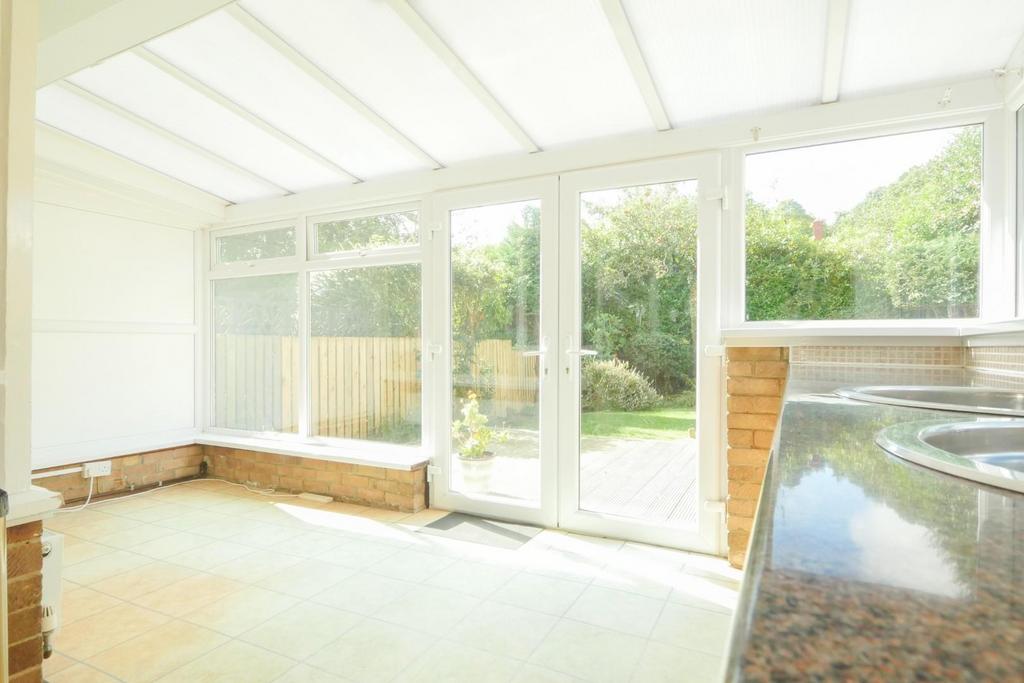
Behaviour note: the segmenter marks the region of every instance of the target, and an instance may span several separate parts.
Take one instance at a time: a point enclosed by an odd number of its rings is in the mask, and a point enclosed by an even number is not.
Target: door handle
[[[597,356],[599,351],[587,349],[569,349],[565,351],[569,355],[584,357],[585,356]]]

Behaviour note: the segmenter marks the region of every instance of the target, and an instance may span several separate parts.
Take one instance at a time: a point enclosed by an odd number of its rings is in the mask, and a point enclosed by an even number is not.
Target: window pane
[[[295,255],[296,248],[295,229],[290,227],[216,237],[217,262],[226,263],[283,257]]]
[[[973,125],[748,155],[746,162],[746,315],[748,320],[935,319],[977,317],[980,249],[980,214],[982,183],[982,125]]]
[[[309,351],[312,427],[314,435],[373,440],[397,444],[421,444],[421,341],[420,336],[421,278],[418,264],[314,272],[310,277],[312,339]]]
[[[214,425],[220,427],[253,431],[298,432],[298,389],[300,382],[298,327],[298,277],[294,274],[216,280],[214,284],[215,382]]]
[[[532,200],[451,211],[452,401],[452,489],[467,494],[486,494],[536,502],[540,500],[541,477],[539,424],[540,276],[540,245],[541,201]]]
[[[316,253],[342,252],[368,248],[414,244],[418,242],[419,236],[418,211],[412,210],[378,215],[321,222],[316,224]]]

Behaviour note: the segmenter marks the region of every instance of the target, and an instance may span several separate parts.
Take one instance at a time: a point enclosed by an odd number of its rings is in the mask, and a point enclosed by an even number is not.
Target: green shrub
[[[648,378],[630,366],[628,362],[614,359],[599,361],[585,362],[582,371],[582,405],[584,411],[611,410],[620,410],[631,411],[648,409],[654,406],[659,399],[659,395]]]

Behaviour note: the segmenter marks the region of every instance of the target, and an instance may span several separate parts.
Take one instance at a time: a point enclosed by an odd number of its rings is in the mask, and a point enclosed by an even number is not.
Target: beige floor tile
[[[295,661],[266,651],[251,645],[237,641],[231,641],[159,679],[163,683],[270,683],[295,666]]]
[[[514,577],[491,596],[492,600],[531,609],[556,616],[564,614],[586,588],[585,584],[573,581],[523,573]]]
[[[310,558],[260,580],[258,586],[304,599],[309,598],[330,588],[349,576],[354,574],[356,570]]]
[[[87,523],[73,526],[62,532],[84,540],[97,541],[99,538],[140,526],[143,522],[138,520],[130,519],[123,517],[99,513],[101,517],[92,518]]]
[[[393,523],[397,523],[406,519],[410,514],[398,511],[373,508],[365,508],[361,516],[378,521]]]
[[[483,598],[491,595],[515,576],[518,570],[514,568],[499,566],[486,563],[459,560],[428,579],[425,583],[431,586],[453,590],[477,597]]]
[[[296,604],[298,599],[258,587],[247,587],[222,598],[209,603],[192,612],[187,613],[183,618],[192,623],[235,637],[261,624]]]
[[[155,506],[160,503],[160,499],[152,494],[147,494],[119,499],[113,499],[95,503],[93,507],[97,510],[108,514],[117,515],[123,515],[140,510]]]
[[[667,645],[652,641],[647,643],[647,648],[638,665],[633,677],[634,681],[646,683],[675,683],[680,680],[680,673],[685,672],[687,683],[717,683],[722,680],[722,658],[696,651]]]
[[[167,616],[133,605],[126,603],[65,625],[56,636],[56,648],[67,656],[80,660],[85,659],[164,624],[169,620]]]
[[[718,580],[702,576],[697,576],[684,573],[674,583],[669,599],[672,602],[724,613],[731,614],[735,609],[739,593],[739,586],[731,582]]]
[[[73,536],[64,536],[63,563],[64,567],[68,567],[83,561],[93,559],[109,553],[114,552],[114,548],[101,544],[79,539]]]
[[[165,519],[152,522],[153,525],[180,531],[192,531],[201,527],[214,528],[217,523],[234,519],[230,516],[199,508],[196,508],[187,513]],[[210,536],[207,532],[205,535]]]
[[[419,582],[424,581],[442,572],[455,562],[455,558],[436,554],[406,549],[389,555],[381,560],[366,567],[366,571],[389,577],[412,582]]]
[[[139,605],[172,616],[181,616],[243,588],[245,584],[221,577],[207,574],[198,574],[137,598],[133,601]]]
[[[62,625],[67,625],[84,618],[94,615],[122,604],[122,600],[94,589],[85,587],[62,594],[62,611],[61,615]]]
[[[274,683],[347,683],[346,680],[334,675],[305,664],[299,664],[279,678],[275,679]]]
[[[313,666],[361,683],[373,683],[390,680],[424,654],[437,641],[430,635],[370,619],[359,624],[309,658],[307,662]],[[386,656],[381,656],[380,643],[387,643]]]
[[[647,638],[661,613],[665,601],[650,598],[632,593],[595,586],[588,586],[564,616],[567,618]]]
[[[121,550],[116,551],[91,559],[80,562],[63,570],[63,576],[68,580],[81,585],[89,585],[105,579],[140,567],[153,562],[152,558]]]
[[[522,663],[514,660],[449,642],[444,642],[436,645],[423,657],[414,663],[397,677],[396,681],[403,683],[449,683],[453,681],[471,681],[475,683],[507,683],[513,679]]]
[[[84,664],[75,664],[74,666],[67,668],[52,676],[47,677],[48,683],[119,683],[117,679]]]
[[[550,669],[575,676],[594,683],[618,683],[629,680],[632,672],[644,651],[647,641],[642,638],[570,620],[562,619],[552,630],[531,657],[531,662]]]
[[[274,550],[306,558],[312,558],[342,544],[346,539],[341,535],[316,531],[305,531],[295,534],[274,546]]]
[[[245,583],[257,583],[270,576],[302,562],[303,558],[296,556],[264,550],[258,550],[255,552],[215,566],[207,570],[209,573]]]
[[[319,554],[316,558],[328,562],[354,568],[364,568],[381,561],[385,558],[398,552],[400,548],[388,543],[353,538],[346,540],[338,546]]]
[[[163,562],[157,561],[97,582],[90,586],[95,590],[130,601],[196,574],[195,570]]]
[[[198,548],[214,542],[208,537],[188,532],[174,532],[133,547],[133,552],[157,559],[165,560],[172,557]]]
[[[378,610],[373,616],[378,619],[409,628],[422,630],[441,636],[451,632],[481,601],[477,598],[453,591],[425,586],[419,586],[399,601],[393,602]]]
[[[88,659],[87,663],[128,683],[142,683],[155,680],[199,657],[226,642],[228,637],[186,622],[174,620]]]
[[[575,677],[559,672],[532,664],[526,663],[513,680],[513,683],[574,683],[581,680]],[[642,683],[640,680],[636,683]]]
[[[167,519],[191,512],[193,508],[175,503],[166,503],[162,502],[155,505],[149,506],[142,509],[126,512],[121,516],[131,519],[137,520],[143,522],[153,522]]]
[[[523,660],[528,659],[557,622],[558,618],[531,610],[493,602],[485,602],[477,607],[448,634],[446,638],[474,648],[505,656]]]
[[[730,615],[678,604],[670,603],[666,604],[651,634],[651,639],[674,646],[682,646],[716,656],[723,656],[727,642],[731,619]]]
[[[407,516],[399,522],[400,525],[411,528],[420,528],[438,520],[450,513],[449,511],[436,508],[429,508],[416,513],[413,513]]]
[[[418,585],[386,577],[360,572],[347,577],[325,590],[315,595],[311,600],[315,602],[365,615],[372,615],[385,606],[403,598],[417,587]]]
[[[239,639],[283,655],[298,659],[305,659],[336,639],[364,618],[356,614],[309,602],[296,605],[282,612],[260,625],[239,636]]]
[[[43,661],[43,672],[44,678],[50,679],[56,674],[77,664],[76,661],[59,652],[54,651],[51,656]]]
[[[105,513],[98,512],[95,508],[81,511],[71,512],[58,511],[53,517],[44,520],[44,528],[61,532],[65,532],[74,527],[109,518]]]
[[[96,542],[110,547],[138,552],[137,547],[152,541],[165,538],[169,535],[167,529],[157,526],[143,523],[131,528],[98,537]]]
[[[184,566],[199,570],[206,571],[231,561],[259,552],[257,549],[223,540],[215,540],[213,542],[167,558],[167,562]]]

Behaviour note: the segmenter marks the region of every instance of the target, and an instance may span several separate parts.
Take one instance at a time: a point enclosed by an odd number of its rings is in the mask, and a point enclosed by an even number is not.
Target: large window
[[[750,321],[795,320],[918,319],[974,318],[978,317],[983,126],[970,125],[751,154],[745,158],[746,319]]]
[[[354,439],[410,446],[421,444],[421,276],[418,210],[404,205],[377,212],[310,217],[304,235],[289,224],[263,225],[215,233],[212,240],[212,427],[252,432],[293,434],[305,437]],[[239,277],[237,262],[246,262],[245,277]]]
[[[314,272],[310,275],[311,337],[309,346],[312,431],[314,435],[374,440],[402,444],[419,444],[421,440],[420,298],[420,267],[417,263]]]
[[[214,427],[261,432],[298,432],[298,390],[301,384],[299,337],[299,301],[298,278],[297,274],[283,274],[215,280],[213,298],[214,367]]]

